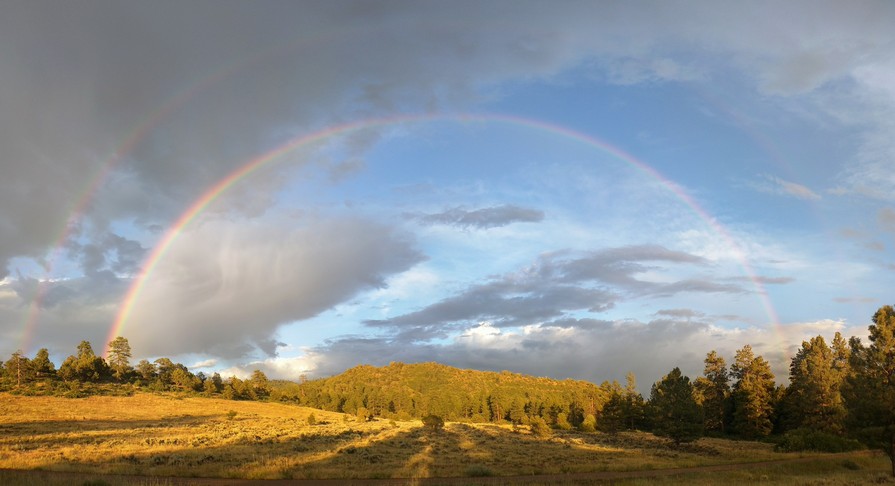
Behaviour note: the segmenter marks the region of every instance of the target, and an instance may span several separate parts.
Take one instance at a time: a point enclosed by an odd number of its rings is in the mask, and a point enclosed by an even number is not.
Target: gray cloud
[[[665,297],[684,292],[717,293],[744,293],[741,286],[700,279],[686,279],[663,283],[641,280],[635,277],[647,271],[661,271],[660,267],[643,265],[642,262],[662,262],[676,264],[705,265],[707,261],[700,257],[654,245],[643,245],[607,249],[579,254],[560,252],[544,254],[535,264],[520,271],[497,277],[488,283],[472,285],[461,292],[416,311],[380,320],[369,320],[364,323],[371,327],[400,329],[397,338],[408,341],[424,341],[439,337],[471,323],[486,321],[497,327],[509,327],[535,323],[561,318],[574,311],[602,312],[614,306],[616,302],[630,298],[661,296]]]
[[[745,276],[732,278],[729,280],[748,282],[757,282],[766,285],[783,285],[791,283],[795,281],[795,278],[791,277],[774,277],[759,275],[748,277]]]
[[[471,228],[484,229],[499,227],[521,222],[541,222],[544,218],[544,211],[512,205],[504,205],[470,210],[459,207],[452,208],[440,213],[412,215],[408,215],[425,225],[449,225],[467,229]]]
[[[123,333],[148,354],[172,354],[202,352],[222,357],[242,356],[256,348],[271,356],[281,344],[274,337],[280,325],[309,318],[350,299],[361,291],[383,287],[388,276],[408,269],[425,258],[415,249],[412,239],[387,226],[357,218],[294,220],[276,218],[266,222],[238,222],[210,221],[182,234],[149,277]]]
[[[504,80],[546,78],[583,62],[612,81],[625,83],[711,80],[712,74],[700,59],[680,59],[676,51],[695,45],[709,56],[722,56],[764,89],[778,94],[814,92],[836,79],[854,80],[848,101],[869,100],[854,109],[877,108],[854,123],[872,120],[860,163],[846,171],[849,187],[889,179],[869,176],[890,174],[891,135],[892,104],[868,95],[886,88],[873,66],[890,62],[893,8],[885,2],[862,2],[861,6],[791,2],[774,6],[774,16],[751,5],[699,6],[699,16],[687,7],[656,5],[647,10],[632,5],[578,4],[563,9],[534,2],[491,2],[371,4],[342,1],[310,5],[271,3],[260,7],[239,2],[193,2],[175,7],[128,1],[111,4],[91,1],[60,5],[44,2],[20,2],[6,6],[0,24],[0,72],[0,140],[4,173],[0,188],[0,264],[15,256],[41,257],[66,226],[72,208],[117,149],[122,149],[114,186],[106,185],[86,213],[98,222],[135,218],[147,225],[165,224],[196,196],[196,188],[208,187],[243,162],[289,136],[340,121],[404,111],[424,111],[467,107],[494,93],[487,89]],[[257,175],[256,183],[276,188],[287,180],[275,173]],[[781,184],[792,195],[814,198],[816,194],[799,186]],[[334,178],[357,167],[355,153],[346,164],[336,166]],[[802,22],[805,7],[815,12],[814,22]],[[376,142],[375,134],[362,142],[348,141],[362,148]],[[838,106],[822,108],[842,112],[842,121],[854,118]]]

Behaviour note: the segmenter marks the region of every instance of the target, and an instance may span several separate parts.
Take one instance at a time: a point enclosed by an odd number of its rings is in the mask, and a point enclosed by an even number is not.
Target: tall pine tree
[[[895,309],[887,305],[879,309],[873,316],[873,324],[869,326],[869,346],[864,347],[859,338],[853,337],[850,341],[850,358],[849,363],[851,371],[843,387],[843,393],[848,414],[848,424],[862,442],[870,447],[884,450],[890,459],[893,477],[895,474]]]
[[[657,435],[671,438],[676,444],[696,440],[702,435],[703,427],[703,419],[701,407],[696,403],[690,379],[682,374],[679,368],[675,368],[660,381],[653,385],[648,407],[653,423],[653,432]]]
[[[733,424],[736,433],[744,437],[754,438],[763,437],[769,435],[773,427],[772,418],[773,411],[772,402],[774,391],[774,376],[767,361],[760,356],[755,356],[750,345],[746,345],[735,354],[735,360],[731,368],[731,374],[737,381],[734,386],[732,397],[734,405]]]
[[[822,336],[817,336],[803,343],[801,348],[792,359],[790,367],[790,385],[787,390],[784,402],[787,416],[786,425],[790,428],[802,427],[837,434],[843,432],[845,409],[840,391],[843,375],[836,367],[834,350],[828,346]]]
[[[726,411],[730,392],[729,375],[724,358],[719,355],[713,350],[706,355],[705,361],[704,376],[698,378],[694,383],[695,393],[704,410],[704,430],[725,433]]]

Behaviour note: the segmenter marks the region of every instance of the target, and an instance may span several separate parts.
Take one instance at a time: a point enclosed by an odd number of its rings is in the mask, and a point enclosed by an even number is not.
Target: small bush
[[[315,416],[314,413],[311,413],[307,418],[307,424],[311,426],[318,424]]]
[[[494,472],[484,466],[480,465],[472,465],[467,468],[465,472],[467,476],[472,477],[485,477],[494,476]]]
[[[237,412],[234,410],[230,410],[227,412],[227,416],[229,420],[233,420],[236,416],[238,412]]]
[[[426,416],[422,419],[424,426],[431,430],[436,432],[440,430],[444,427],[444,421],[441,417],[436,415],[431,414]]]
[[[551,429],[543,418],[535,416],[531,418],[531,423],[530,428],[532,433],[537,436],[542,437],[548,437],[553,434]]]
[[[810,451],[835,453],[853,451],[863,449],[863,446],[858,442],[854,440],[841,437],[832,434],[806,429],[797,429],[785,433],[775,447],[775,451],[782,452],[789,452]]]

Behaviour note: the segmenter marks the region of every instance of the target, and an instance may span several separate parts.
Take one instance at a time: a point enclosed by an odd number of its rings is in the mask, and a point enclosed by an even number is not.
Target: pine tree
[[[261,370],[255,369],[252,374],[249,381],[257,397],[262,398],[267,398],[270,394],[270,387],[268,378]]]
[[[122,381],[132,370],[129,360],[131,357],[131,349],[128,341],[125,337],[118,336],[108,344],[109,348],[109,364],[117,381]]]
[[[41,348],[36,354],[34,359],[31,362],[33,371],[38,379],[43,379],[53,377],[56,373],[55,365],[50,361],[48,351],[46,348]]]
[[[653,385],[649,402],[649,408],[653,422],[653,432],[657,435],[670,438],[677,444],[688,442],[698,439],[702,435],[703,423],[702,410],[695,400],[693,394],[693,388],[688,377],[682,375],[680,369],[676,367],[661,380]]]
[[[859,338],[853,337],[850,341],[850,358],[849,363],[851,371],[843,387],[843,393],[848,414],[848,423],[860,440],[870,447],[883,450],[890,459],[893,477],[895,474],[895,309],[887,305],[879,309],[873,316],[873,324],[869,326],[869,346],[864,347]]]
[[[156,365],[143,358],[136,366],[136,371],[142,380],[147,384],[152,382],[156,377]]]
[[[742,436],[752,438],[763,437],[769,435],[773,427],[772,420],[773,409],[772,402],[774,391],[774,377],[769,365],[761,356],[755,356],[750,345],[746,345],[735,354],[735,361],[731,368],[731,375],[738,380],[734,386],[732,395],[734,404],[734,411],[733,424],[736,432]]]
[[[803,343],[801,348],[792,359],[790,369],[790,385],[787,390],[785,401],[787,413],[787,425],[791,428],[803,427],[837,434],[842,432],[845,410],[840,391],[843,375],[836,369],[834,350],[827,345],[822,336],[817,336]]]
[[[707,354],[704,363],[704,376],[697,378],[694,384],[695,392],[704,411],[704,429],[710,431],[725,432],[726,412],[730,392],[729,375],[724,358],[719,355],[713,350]]]
[[[5,366],[8,374],[16,384],[16,387],[21,387],[23,383],[27,383],[30,379],[31,372],[30,360],[25,356],[21,350],[17,350],[12,354],[11,359],[7,361]]]

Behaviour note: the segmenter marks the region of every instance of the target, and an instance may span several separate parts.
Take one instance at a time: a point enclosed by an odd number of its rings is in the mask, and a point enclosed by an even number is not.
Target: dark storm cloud
[[[505,226],[510,224],[522,222],[541,222],[544,218],[544,213],[539,210],[512,205],[504,205],[470,210],[460,207],[452,208],[440,213],[413,215],[408,215],[425,225],[449,225],[467,229],[471,228],[480,229],[485,229]]]

